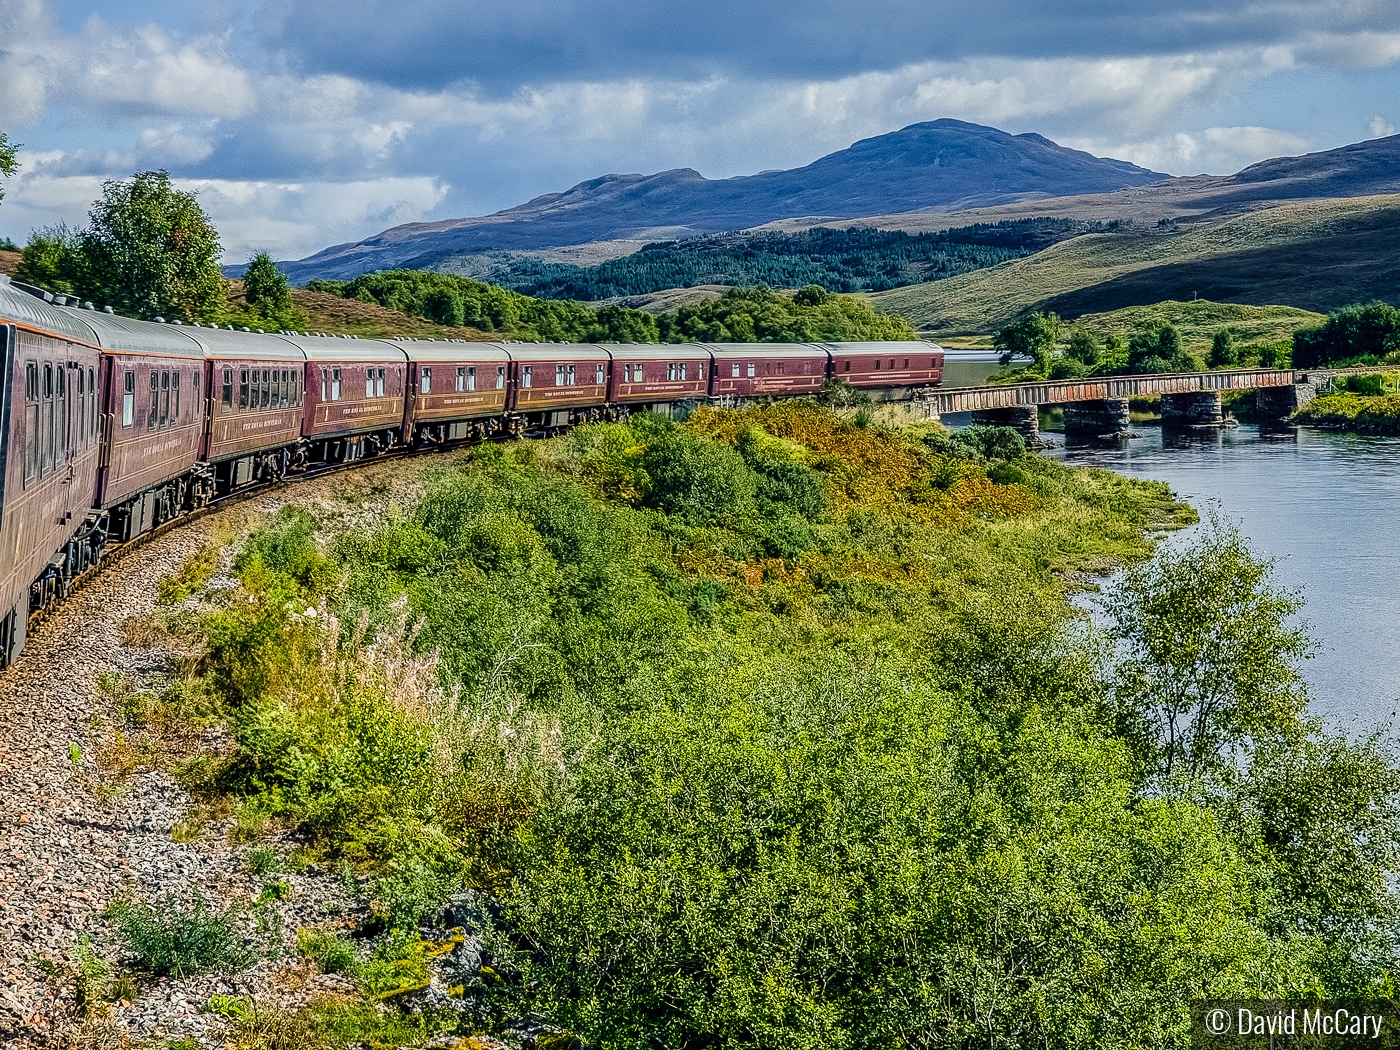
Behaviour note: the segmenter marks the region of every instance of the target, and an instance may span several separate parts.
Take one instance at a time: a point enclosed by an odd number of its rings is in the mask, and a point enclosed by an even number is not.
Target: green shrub
[[[105,915],[116,927],[126,947],[143,970],[157,976],[183,977],[210,971],[226,972],[241,969],[252,961],[252,953],[233,930],[234,909],[221,913],[212,911],[202,897],[197,895],[192,906],[185,909],[170,895],[159,906],[119,899],[109,906]]]
[[[301,928],[297,933],[297,947],[300,954],[314,963],[322,973],[354,973],[357,961],[355,946],[350,941],[325,931]]]
[[[754,473],[735,450],[703,439],[689,432],[677,431],[654,440],[643,456],[643,465],[652,484],[649,502],[660,510],[698,524],[715,523],[723,518],[742,519],[751,513],[757,488]]]
[[[1294,334],[1292,357],[1294,367],[1303,368],[1361,360],[1376,362],[1387,354],[1400,349],[1400,310],[1383,301],[1365,304],[1353,304],[1329,313],[1326,322],[1318,328],[1300,330]]]

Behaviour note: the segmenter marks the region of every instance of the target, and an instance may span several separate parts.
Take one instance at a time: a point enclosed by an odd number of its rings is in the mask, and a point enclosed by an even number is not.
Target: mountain
[[[955,210],[1051,197],[1099,193],[1157,182],[1168,177],[1130,164],[1068,149],[1036,134],[1011,135],[993,128],[947,119],[912,125],[894,133],[863,140],[800,168],[711,181],[690,168],[652,174],[607,175],[489,216],[402,225],[360,242],[334,246],[308,258],[281,266],[294,284],[317,278],[349,278],[365,272],[402,266],[431,267],[455,255],[492,250],[528,250],[615,240],[659,240],[746,228],[795,216],[814,216],[829,220],[928,209]]]

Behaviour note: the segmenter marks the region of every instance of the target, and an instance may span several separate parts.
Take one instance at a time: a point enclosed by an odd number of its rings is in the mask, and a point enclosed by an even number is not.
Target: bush
[[[326,931],[300,928],[297,932],[297,947],[300,954],[315,964],[322,973],[334,974],[341,973],[353,973],[356,967],[357,957],[353,943]]]
[[[109,906],[106,915],[116,927],[126,947],[142,969],[156,976],[184,977],[211,971],[227,972],[245,968],[252,960],[253,955],[233,930],[234,911],[212,912],[203,898],[197,895],[191,908],[181,907],[173,896],[169,896],[158,906],[118,899]]]
[[[755,475],[739,453],[729,447],[708,442],[692,433],[677,430],[654,441],[644,454],[642,464],[652,484],[649,503],[666,513],[676,515],[696,524],[712,524],[724,518],[742,519],[752,512],[757,487]]]
[[[1353,361],[1376,362],[1387,354],[1400,349],[1400,310],[1384,302],[1374,302],[1367,304],[1353,304],[1330,313],[1325,323],[1318,328],[1300,330],[1294,335],[1292,356],[1294,367],[1307,368]]]

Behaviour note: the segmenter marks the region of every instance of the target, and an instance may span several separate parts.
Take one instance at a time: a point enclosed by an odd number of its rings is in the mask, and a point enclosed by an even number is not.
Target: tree
[[[1099,363],[1102,348],[1099,340],[1093,333],[1077,331],[1070,338],[1066,352],[1068,357],[1082,364],[1093,367]]]
[[[1227,773],[1237,753],[1269,738],[1297,738],[1309,727],[1304,715],[1307,700],[1298,665],[1314,649],[1304,628],[1288,623],[1303,607],[1303,599],[1276,586],[1271,563],[1255,556],[1234,526],[1216,517],[1203,527],[1194,542],[1178,547],[1163,547],[1151,560],[1131,568],[1103,603],[1124,653],[1115,671],[1118,712],[1130,734],[1138,739],[1149,769],[1166,781]]]
[[[86,293],[95,298],[99,295],[120,312],[148,319],[158,316],[179,317],[189,321],[217,316],[225,307],[225,289],[218,262],[219,236],[193,194],[175,189],[166,171],[136,173],[130,180],[105,182],[103,195],[90,213],[91,227],[82,239],[96,287]]]
[[[305,313],[295,307],[285,276],[268,253],[259,251],[251,258],[243,279],[246,300],[253,314],[268,327],[277,330],[300,330],[307,323]]]
[[[1353,304],[1332,312],[1321,327],[1296,331],[1293,340],[1293,367],[1306,368],[1364,358],[1375,360],[1400,349],[1400,310],[1384,302],[1374,302],[1366,304]]]
[[[0,176],[11,177],[17,173],[18,169],[17,154],[18,144],[12,142],[4,132],[0,132]],[[3,186],[0,186],[0,200],[3,200],[4,192]]]
[[[1168,323],[1137,333],[1131,338],[1128,345],[1128,364],[1131,371],[1143,373],[1155,373],[1181,370],[1189,365],[1182,352],[1179,330]]]
[[[1210,366],[1214,368],[1225,367],[1231,367],[1239,363],[1239,353],[1234,341],[1233,335],[1229,329],[1220,329],[1214,335],[1209,360]]]
[[[88,295],[92,283],[86,256],[82,231],[72,230],[63,223],[34,231],[24,249],[22,260],[15,274],[17,280],[58,293],[80,295]]]
[[[1060,332],[1061,322],[1056,314],[1036,312],[1025,316],[1005,326],[995,334],[993,347],[1001,353],[1001,365],[1010,365],[1014,359],[1020,358],[1032,360],[1037,371],[1047,375]]]

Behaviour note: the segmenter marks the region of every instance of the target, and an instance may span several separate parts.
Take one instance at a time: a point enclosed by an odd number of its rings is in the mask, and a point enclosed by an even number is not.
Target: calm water
[[[1304,666],[1317,711],[1339,728],[1358,729],[1390,718],[1400,704],[1400,546],[1395,543],[1400,522],[1400,438],[1364,437],[1305,430],[1271,433],[1248,426],[1233,430],[1176,435],[1144,427],[1121,448],[1072,445],[1061,452],[1068,463],[1105,467],[1129,475],[1163,480],[1204,515],[1213,505],[1241,527],[1256,549],[1278,559],[1276,572],[1281,583],[1301,591],[1308,602],[1304,614],[1323,650]]]

